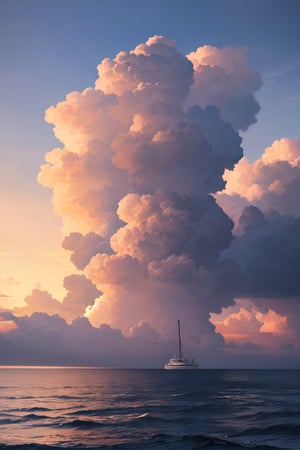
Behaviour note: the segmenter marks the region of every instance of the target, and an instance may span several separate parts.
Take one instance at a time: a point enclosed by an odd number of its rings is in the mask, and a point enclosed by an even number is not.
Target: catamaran
[[[180,320],[177,321],[178,327],[178,343],[179,357],[177,358],[171,358],[168,363],[165,364],[165,369],[170,370],[179,370],[194,369],[198,369],[198,365],[193,359],[191,360],[185,359],[183,358],[181,341]]]

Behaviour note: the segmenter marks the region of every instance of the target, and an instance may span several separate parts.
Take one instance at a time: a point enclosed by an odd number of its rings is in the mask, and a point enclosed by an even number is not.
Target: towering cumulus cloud
[[[217,204],[212,194],[224,188],[223,174],[225,169],[231,170],[242,156],[241,139],[224,117],[237,128],[244,128],[254,121],[254,115],[258,108],[252,106],[251,115],[240,124],[229,117],[229,107],[246,97],[254,106],[253,93],[259,86],[259,76],[248,68],[243,50],[209,48],[211,57],[200,55],[208,51],[205,47],[186,57],[178,52],[173,41],[157,35],[129,52],[121,52],[113,59],[105,59],[98,66],[99,75],[94,88],[69,94],[64,101],[46,111],[46,120],[54,125],[55,134],[65,147],[51,150],[39,175],[39,182],[52,189],[54,209],[63,219],[66,236],[62,245],[72,252],[71,259],[102,294],[87,310],[86,314],[94,327],[106,322],[122,330],[127,335],[143,320],[165,337],[174,329],[175,318],[181,318],[185,324],[187,338],[194,342],[194,347],[218,343],[220,339],[209,321],[209,312],[218,310],[232,301],[232,290],[237,272],[236,266],[230,259],[219,261],[219,254],[231,244],[233,223]],[[210,68],[223,74],[222,88],[226,95],[216,94],[220,89],[220,81],[212,74],[209,93],[207,86]],[[234,70],[236,58],[242,61],[239,74]],[[238,91],[227,88],[238,84]]]
[[[173,348],[176,320],[182,320],[185,345],[198,357],[208,365],[220,366],[225,351],[227,365],[241,365],[236,357],[247,352],[247,362],[273,365],[280,353],[284,365],[299,355],[300,339],[298,323],[300,290],[297,280],[300,261],[300,140],[285,138],[274,142],[254,164],[244,158],[238,130],[245,130],[255,122],[259,106],[254,95],[261,85],[261,77],[248,65],[246,48],[202,46],[187,55],[180,54],[172,40],[156,35],[130,52],[121,51],[114,59],[104,59],[98,66],[99,75],[93,87],[68,94],[65,100],[46,110],[46,121],[53,125],[55,135],[62,145],[48,153],[39,175],[39,182],[52,190],[54,210],[62,217],[64,236],[62,246],[68,253],[78,273],[65,276],[66,297],[61,301],[54,299],[49,292],[36,289],[25,298],[25,305],[10,312],[0,312],[0,339],[3,361],[7,362],[130,365],[161,365]]]
[[[259,106],[254,95],[261,85],[261,77],[249,67],[245,48],[228,48],[200,47],[186,56],[177,51],[174,41],[156,35],[130,52],[121,52],[113,59],[104,59],[98,66],[99,75],[93,87],[68,94],[65,100],[46,110],[46,121],[53,125],[55,135],[62,145],[48,153],[39,175],[39,182],[52,190],[54,209],[63,219],[64,238],[62,244],[78,272],[64,278],[67,294],[62,301],[55,300],[49,292],[36,289],[25,298],[25,305],[10,312],[0,312],[0,339],[7,364],[21,357],[23,363],[54,363],[138,365],[162,364],[172,347],[177,318],[182,320],[185,345],[195,356],[204,358],[207,365],[218,365],[225,348],[227,365],[234,364],[236,355],[247,352],[247,356],[260,355],[264,366],[266,353],[284,352],[291,360],[300,344],[297,321],[300,291],[297,281],[300,256],[299,232],[300,156],[299,140],[283,139],[272,144],[254,164],[244,158],[238,130],[245,130],[255,121]]]

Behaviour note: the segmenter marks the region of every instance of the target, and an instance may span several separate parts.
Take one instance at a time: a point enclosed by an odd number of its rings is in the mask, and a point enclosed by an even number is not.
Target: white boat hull
[[[194,370],[199,368],[198,365],[173,365],[165,364],[165,369],[168,370]]]
[[[165,369],[168,370],[185,370],[198,369],[198,365],[196,362],[183,359],[175,358],[171,358],[169,362],[165,364]]]

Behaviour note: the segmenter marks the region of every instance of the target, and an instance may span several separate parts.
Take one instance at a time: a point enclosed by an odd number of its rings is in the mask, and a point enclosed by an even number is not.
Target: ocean
[[[78,449],[195,449],[300,449],[300,370],[207,370],[181,371],[87,368],[14,368],[0,367],[0,449],[29,450]]]

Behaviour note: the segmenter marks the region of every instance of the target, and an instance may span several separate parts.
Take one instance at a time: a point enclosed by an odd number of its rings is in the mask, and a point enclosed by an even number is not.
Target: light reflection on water
[[[298,383],[299,371],[255,371],[203,370],[178,373],[160,370],[123,370],[87,368],[15,368],[1,367],[0,372],[0,442],[8,444],[19,444],[34,443],[65,446],[84,445],[94,446],[119,444],[144,445],[155,436],[169,436],[173,443],[173,448],[179,448],[178,439],[188,435],[227,439],[240,444],[250,441],[296,449],[300,449],[300,432],[296,430],[300,425],[300,395]],[[280,433],[275,433],[274,424],[279,427]],[[281,425],[285,423],[289,425],[286,431]]]

